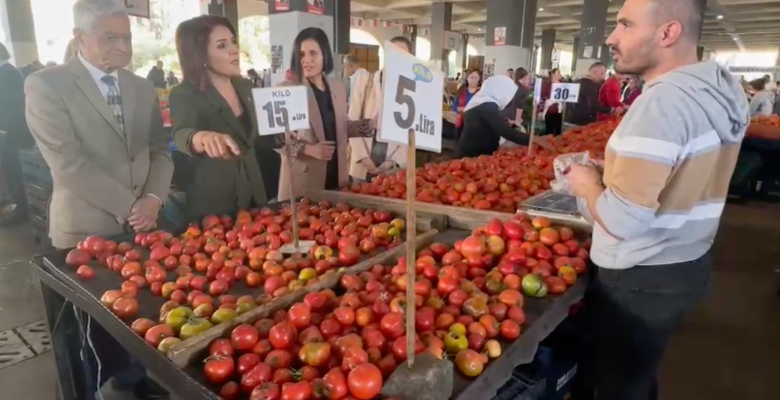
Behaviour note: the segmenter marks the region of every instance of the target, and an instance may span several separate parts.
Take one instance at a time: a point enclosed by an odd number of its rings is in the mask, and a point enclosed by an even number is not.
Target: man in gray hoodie
[[[713,61],[698,62],[697,51],[706,0],[627,0],[618,14],[617,26],[606,42],[612,47],[616,72],[642,76],[646,82],[643,94],[634,103],[608,142],[605,154],[603,177],[593,166],[574,166],[568,176],[573,194],[584,199],[594,221],[591,257],[599,269],[585,300],[591,343],[585,347],[594,352],[582,363],[583,381],[592,384],[597,400],[644,400],[657,398],[656,370],[668,340],[686,312],[702,298],[709,280],[712,263],[709,254],[725,203],[729,183],[749,119],[748,105],[740,85],[727,70]]]

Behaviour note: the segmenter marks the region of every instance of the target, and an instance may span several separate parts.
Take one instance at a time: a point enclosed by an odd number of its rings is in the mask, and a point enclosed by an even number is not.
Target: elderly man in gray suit
[[[119,235],[131,227],[135,232],[155,228],[158,214],[169,192],[173,166],[154,86],[151,82],[124,69],[132,59],[131,25],[123,0],[78,0],[74,6],[75,36],[80,51],[65,64],[43,70],[30,76],[25,82],[27,122],[40,150],[51,169],[53,180],[53,192],[49,212],[51,240],[56,249],[72,247],[89,235]]]
[[[125,2],[121,0],[78,0],[74,6],[74,35],[79,52],[65,64],[45,69],[30,76],[25,83],[27,120],[32,134],[52,173],[53,193],[49,209],[50,235],[55,248],[69,248],[90,235],[112,235],[153,229],[164,200],[169,193],[173,167],[155,88],[151,82],[124,69],[132,58],[132,36]],[[103,378],[114,375],[114,389],[134,391],[137,399],[158,398],[163,392],[145,377],[143,368],[131,361],[111,337],[93,328],[92,332],[103,367]]]

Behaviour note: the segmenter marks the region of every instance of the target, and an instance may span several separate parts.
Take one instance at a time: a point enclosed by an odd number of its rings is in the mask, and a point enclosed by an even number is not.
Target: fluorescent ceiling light
[[[721,20],[725,17],[722,15],[717,15],[717,17],[715,17],[719,20]]]

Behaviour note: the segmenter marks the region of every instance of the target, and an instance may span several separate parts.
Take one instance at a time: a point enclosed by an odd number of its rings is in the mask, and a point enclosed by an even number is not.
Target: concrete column
[[[223,1],[219,2],[216,0],[206,0],[201,3],[201,14],[206,15],[221,16],[227,18],[235,28],[238,31],[238,1]],[[237,36],[238,32],[236,32]]]
[[[605,44],[600,46],[600,58],[601,62],[605,64],[608,68],[613,64],[613,60],[611,56],[610,50],[610,46],[609,46]]]
[[[553,68],[552,63],[552,56],[554,48],[555,43],[556,31],[553,29],[546,29],[542,31],[541,44],[541,61],[540,66],[541,70],[549,70]]]
[[[460,52],[462,56],[461,59],[461,68],[464,74],[468,71],[468,61],[469,57],[468,53],[469,35],[467,34],[463,34],[461,40],[461,48]]]
[[[408,31],[407,33],[411,43],[411,50],[412,54],[416,54],[416,50],[417,40],[419,29],[418,25],[409,25],[408,27]]]
[[[600,46],[604,44],[606,20],[609,0],[584,0],[582,9],[580,35],[580,47],[575,57],[578,61],[574,76],[579,77],[583,76],[587,71],[591,64],[595,62],[601,61],[598,53]]]
[[[20,68],[31,63],[39,58],[34,25],[33,15],[30,0],[0,0],[0,11],[4,11],[0,15],[4,15],[0,22],[6,34],[6,42],[3,43],[12,55],[11,63]]]
[[[529,70],[534,69],[531,64],[534,41],[534,33],[537,8],[537,0],[487,0],[487,22],[485,60],[495,60],[495,74],[502,73],[510,68],[524,67]]]
[[[572,62],[571,71],[573,77],[574,73],[577,69],[577,61],[580,48],[581,41],[579,35],[575,35],[573,39],[572,54]]]
[[[449,49],[445,50],[446,48],[445,43],[446,33],[451,30],[452,18],[452,3],[446,2],[437,2],[431,4],[431,23],[430,34],[431,52],[430,57],[431,61],[438,63],[443,72],[447,75]]]

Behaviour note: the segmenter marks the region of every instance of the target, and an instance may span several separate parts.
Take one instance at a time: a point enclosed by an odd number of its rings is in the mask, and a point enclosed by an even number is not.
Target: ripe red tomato
[[[387,314],[381,319],[380,324],[380,331],[389,339],[393,340],[403,335],[404,329],[404,315],[400,313],[392,312]]]
[[[221,338],[213,341],[209,348],[209,355],[213,356],[217,355],[227,357],[232,357],[234,353],[234,349],[229,339]]]
[[[297,340],[297,331],[294,325],[288,321],[282,321],[271,328],[269,332],[269,340],[275,349],[286,349],[293,345]]]
[[[95,275],[95,271],[90,266],[86,265],[81,265],[77,270],[77,276],[84,281],[94,279]]]
[[[348,390],[351,395],[360,400],[370,400],[377,396],[382,388],[383,382],[382,374],[378,367],[372,364],[367,363],[358,366],[349,373],[347,380]]]
[[[310,324],[311,318],[311,308],[308,304],[304,303],[296,303],[290,307],[287,314],[287,318],[297,329],[301,329],[306,328]]]
[[[300,382],[293,383],[289,382],[282,385],[281,396],[281,400],[309,400],[312,394],[312,389],[310,383],[306,381],[298,381]]]
[[[261,362],[260,356],[254,353],[247,353],[240,356],[237,361],[237,374],[242,375],[247,372],[253,368]]]
[[[264,362],[269,365],[272,369],[287,368],[291,368],[293,360],[292,356],[289,352],[285,350],[276,349],[269,352],[266,356]]]
[[[220,397],[225,400],[233,400],[237,398],[239,394],[239,385],[235,382],[231,381],[223,385],[219,393]]]
[[[250,396],[250,400],[276,400],[280,399],[281,393],[281,389],[279,385],[275,383],[271,382],[267,382],[258,386],[251,392]]]
[[[333,315],[340,324],[344,326],[352,326],[355,321],[355,312],[353,308],[347,307],[338,307],[333,311]]]
[[[251,393],[254,389],[260,385],[271,381],[272,375],[272,367],[264,363],[260,363],[242,376],[240,383],[242,391],[246,393]]]
[[[135,317],[138,311],[138,303],[136,299],[128,297],[123,297],[118,299],[114,302],[112,306],[112,310],[120,319],[127,320]]]
[[[340,368],[334,368],[325,374],[323,378],[328,394],[328,399],[340,399],[346,396],[348,391],[346,377]]]
[[[210,382],[216,384],[221,384],[227,382],[233,375],[235,367],[232,357],[213,356],[207,359],[204,365],[204,374],[206,379]]]
[[[259,335],[257,330],[252,325],[245,324],[235,327],[231,333],[231,342],[234,348],[239,351],[250,351],[259,340]]]
[[[334,319],[326,319],[321,322],[320,327],[320,331],[326,340],[341,333],[341,325]]]
[[[144,339],[151,345],[155,348],[157,348],[162,340],[168,337],[172,337],[175,335],[173,329],[169,326],[164,324],[160,324],[152,327],[148,329],[144,335]]]
[[[346,350],[342,359],[342,369],[348,372],[352,370],[359,365],[366,363],[368,363],[369,359],[367,352],[361,348],[355,347],[351,347]]]

